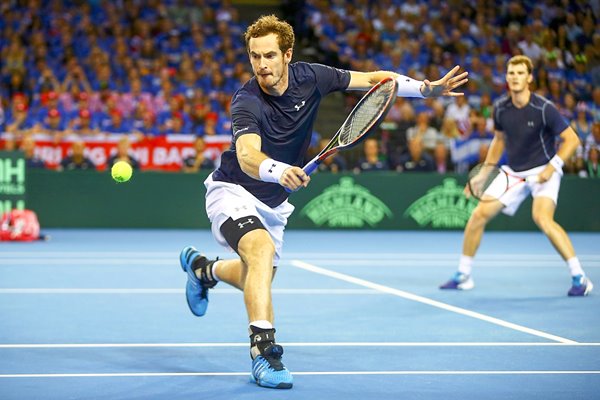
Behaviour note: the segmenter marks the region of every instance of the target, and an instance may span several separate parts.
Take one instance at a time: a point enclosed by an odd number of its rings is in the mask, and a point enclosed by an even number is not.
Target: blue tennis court
[[[454,272],[461,246],[462,232],[288,231],[284,256],[273,289],[279,342],[285,346],[284,362],[294,374],[294,387],[290,392],[261,388],[249,382],[250,362],[242,294],[220,283],[212,292],[207,316],[196,319],[187,308],[184,292],[186,277],[177,263],[180,248],[191,243],[210,256],[229,256],[214,241],[208,230],[48,230],[52,238],[49,242],[0,244],[0,399],[258,399],[435,399],[557,399],[596,398],[600,397],[600,299],[597,291],[587,298],[569,298],[565,295],[570,285],[568,269],[541,233],[487,232],[475,265],[475,290],[468,292],[445,292],[436,288]],[[589,278],[600,286],[600,233],[570,233],[576,249]]]

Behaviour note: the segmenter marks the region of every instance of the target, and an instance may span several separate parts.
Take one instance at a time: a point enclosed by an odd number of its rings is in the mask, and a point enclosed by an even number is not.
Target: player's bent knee
[[[235,252],[239,254],[239,244],[241,239],[248,233],[257,230],[262,230],[266,233],[266,229],[258,217],[251,215],[234,220],[230,217],[221,225],[220,230],[223,236],[229,245]]]

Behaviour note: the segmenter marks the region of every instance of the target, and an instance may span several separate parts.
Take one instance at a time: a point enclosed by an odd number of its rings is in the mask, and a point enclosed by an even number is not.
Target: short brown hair
[[[529,74],[532,74],[533,70],[533,64],[532,60],[528,57],[523,55],[517,55],[509,59],[507,63],[507,67],[510,65],[514,65],[523,64],[525,65],[527,69]]]
[[[278,37],[278,42],[280,50],[284,53],[289,49],[293,48],[295,39],[295,36],[291,25],[284,21],[279,20],[276,15],[270,15],[266,16],[262,16],[249,26],[244,35],[247,49],[251,38],[256,38],[265,36],[272,33],[276,34]]]

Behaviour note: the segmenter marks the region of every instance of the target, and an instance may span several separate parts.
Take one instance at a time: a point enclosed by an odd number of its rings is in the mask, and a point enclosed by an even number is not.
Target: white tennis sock
[[[273,325],[267,320],[257,320],[249,323],[249,333],[251,334],[253,333],[250,327],[253,326],[262,330],[264,330],[273,329]]]
[[[472,256],[467,256],[463,254],[460,258],[459,262],[458,271],[466,275],[471,275],[472,270],[473,258]]]
[[[218,260],[213,263],[211,270],[212,279],[216,281],[220,281],[220,279],[218,276],[217,271],[217,267],[221,264],[222,260]]]
[[[567,260],[567,264],[570,270],[571,276],[581,275],[585,275],[578,257],[573,257]]]

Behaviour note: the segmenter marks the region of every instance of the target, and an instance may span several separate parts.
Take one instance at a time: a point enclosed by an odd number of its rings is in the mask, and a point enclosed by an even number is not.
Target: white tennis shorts
[[[259,200],[241,186],[236,184],[218,181],[214,181],[211,173],[204,183],[207,189],[206,198],[206,211],[211,224],[212,234],[218,243],[233,252],[220,230],[221,225],[230,217],[234,220],[251,215],[257,217],[265,227],[271,236],[275,245],[275,254],[272,266],[278,266],[282,251],[284,231],[288,219],[294,210],[294,206],[290,204],[287,200],[275,208],[271,208]]]
[[[534,183],[526,182],[515,184],[520,181],[510,175],[514,175],[523,178],[541,173],[546,166],[544,165],[526,171],[516,172],[505,165],[500,167],[509,174],[509,180],[508,183],[509,189],[504,193],[506,186],[504,175],[500,173],[484,193],[496,198],[505,206],[502,211],[506,215],[513,216],[527,196],[531,194],[533,198],[540,197],[548,197],[557,205],[561,179],[561,174],[554,172],[549,180],[543,183]]]

